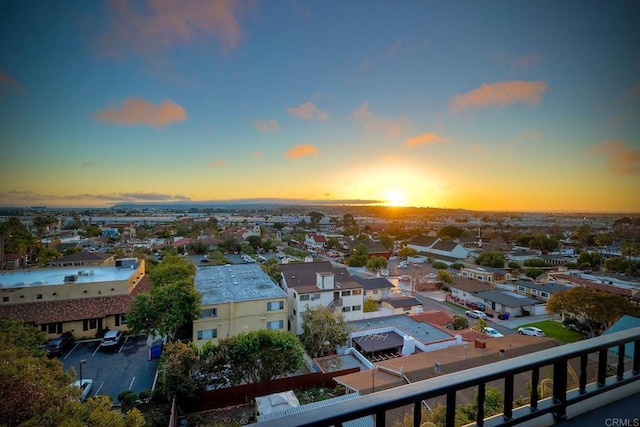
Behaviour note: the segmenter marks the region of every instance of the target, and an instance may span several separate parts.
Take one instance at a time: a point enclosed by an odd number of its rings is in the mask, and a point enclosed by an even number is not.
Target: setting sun
[[[398,207],[407,205],[407,199],[405,194],[403,191],[395,189],[389,189],[384,192],[383,196],[385,201],[385,205],[390,206]]]

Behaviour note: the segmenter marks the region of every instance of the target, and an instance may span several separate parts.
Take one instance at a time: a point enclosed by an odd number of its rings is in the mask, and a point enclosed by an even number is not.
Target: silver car
[[[522,335],[537,336],[545,336],[544,332],[540,329],[535,327],[529,326],[527,327],[522,327],[518,329],[518,333]]]
[[[105,348],[110,348],[117,347],[120,343],[123,337],[123,332],[120,330],[108,330],[105,334],[100,343],[100,347]]]

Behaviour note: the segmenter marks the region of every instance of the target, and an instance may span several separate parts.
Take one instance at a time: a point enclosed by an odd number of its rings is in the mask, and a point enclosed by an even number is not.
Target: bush
[[[443,262],[437,261],[432,263],[432,267],[435,269],[442,270],[446,270],[448,269],[448,265]]]
[[[152,397],[153,393],[153,390],[149,389],[144,389],[146,390],[142,390],[139,394],[139,399],[142,400],[146,400]]]
[[[134,407],[138,398],[136,393],[132,390],[126,390],[122,392],[117,396],[119,403],[120,401],[122,411],[125,412],[130,409]]]

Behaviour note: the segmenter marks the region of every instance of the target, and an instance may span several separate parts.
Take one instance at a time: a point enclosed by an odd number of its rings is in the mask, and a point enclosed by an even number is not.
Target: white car
[[[78,380],[73,383],[73,386],[79,388],[81,391],[81,401],[85,401],[87,399],[90,392],[92,388],[93,380],[91,379],[83,378],[82,380]]]
[[[485,327],[483,331],[486,334],[492,337],[497,338],[505,336],[499,332],[495,329],[490,327]]]
[[[537,336],[545,336],[544,332],[540,329],[535,327],[527,326],[529,327],[522,327],[518,329],[518,333],[522,335]]]
[[[486,314],[484,312],[477,310],[470,310],[465,312],[466,316],[474,318],[485,319],[487,318]]]

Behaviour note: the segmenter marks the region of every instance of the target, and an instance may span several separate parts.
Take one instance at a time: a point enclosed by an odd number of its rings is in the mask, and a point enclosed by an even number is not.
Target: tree
[[[153,288],[154,287],[159,286],[194,277],[196,272],[196,266],[189,260],[185,258],[172,255],[168,255],[163,258],[162,262],[149,271],[149,277]]]
[[[475,260],[476,265],[484,266],[494,268],[504,268],[505,259],[503,253],[495,251],[489,251],[485,252],[481,252]]]
[[[338,249],[342,246],[341,245],[339,241],[336,237],[329,237],[331,238],[327,239],[326,246],[327,248],[332,249]]]
[[[388,265],[388,261],[385,257],[373,256],[367,260],[366,269],[377,272],[382,269],[386,268]]]
[[[438,237],[439,237],[444,240],[449,240],[453,239],[458,238],[464,235],[464,231],[462,228],[454,226],[444,226],[438,233]]]
[[[452,326],[454,330],[458,330],[465,329],[469,327],[469,323],[467,319],[463,316],[458,314],[455,314],[451,317],[453,317]]]
[[[372,312],[377,311],[377,302],[371,298],[367,298],[364,302],[363,308],[363,312]]]
[[[418,252],[416,249],[406,246],[399,250],[398,255],[400,257],[407,257],[414,256],[418,254]]]
[[[254,235],[250,236],[246,239],[250,246],[256,251],[262,246],[262,240],[260,236],[252,236]]]
[[[356,246],[351,255],[348,262],[350,267],[361,267],[365,266],[368,260],[368,247],[361,243]]]
[[[166,345],[158,365],[158,391],[169,400],[175,396],[190,397],[198,388],[198,382],[195,375],[199,360],[198,354],[194,346],[179,341],[175,342],[171,342]]]
[[[276,283],[280,283],[282,279],[282,273],[280,272],[278,260],[275,258],[270,258],[260,266]]]
[[[310,212],[309,214],[311,225],[317,227],[322,219],[324,218],[324,214],[317,212],[313,211],[315,212]]]
[[[628,269],[628,273],[627,271],[628,276],[632,276],[632,257],[636,256],[639,251],[639,247],[634,241],[630,240],[625,240],[620,246],[620,250],[622,255],[627,257]]]
[[[274,379],[281,376],[295,372],[302,365],[304,351],[298,339],[293,333],[283,330],[269,330],[263,329],[244,333],[221,340],[219,346],[223,347],[227,355],[231,373],[231,378],[235,379],[236,384],[241,382],[252,383]]]
[[[194,287],[193,280],[183,279],[173,283],[153,286],[150,293],[143,293],[136,296],[129,311],[126,315],[127,325],[134,334],[149,334],[158,333],[163,336],[167,336],[169,340],[174,340],[178,332],[182,327],[191,323],[199,317],[201,310],[200,306],[201,296]]]
[[[436,278],[439,281],[445,283],[451,283],[453,279],[451,275],[447,270],[441,269],[440,271],[439,269]]]
[[[393,250],[395,245],[395,240],[391,237],[386,234],[381,234],[379,238],[381,243],[385,248],[389,250]]]
[[[541,275],[545,272],[541,269],[536,267],[526,267],[524,271],[525,276],[535,279]]]
[[[631,313],[635,310],[626,298],[618,295],[603,291],[580,286],[576,286],[566,291],[555,293],[550,298],[547,303],[547,311],[554,314],[567,316],[578,319],[588,328],[590,337],[597,336],[601,334],[606,326],[611,324],[624,314]]]
[[[328,350],[345,345],[348,339],[348,333],[342,315],[336,315],[326,307],[320,305],[315,307],[309,307],[302,315],[302,326],[303,332],[300,339],[305,350],[311,357],[316,357],[320,355],[325,355]]]
[[[581,247],[586,247],[590,244],[591,236],[591,227],[587,224],[582,224],[574,230],[574,236],[576,240],[580,243]]]

